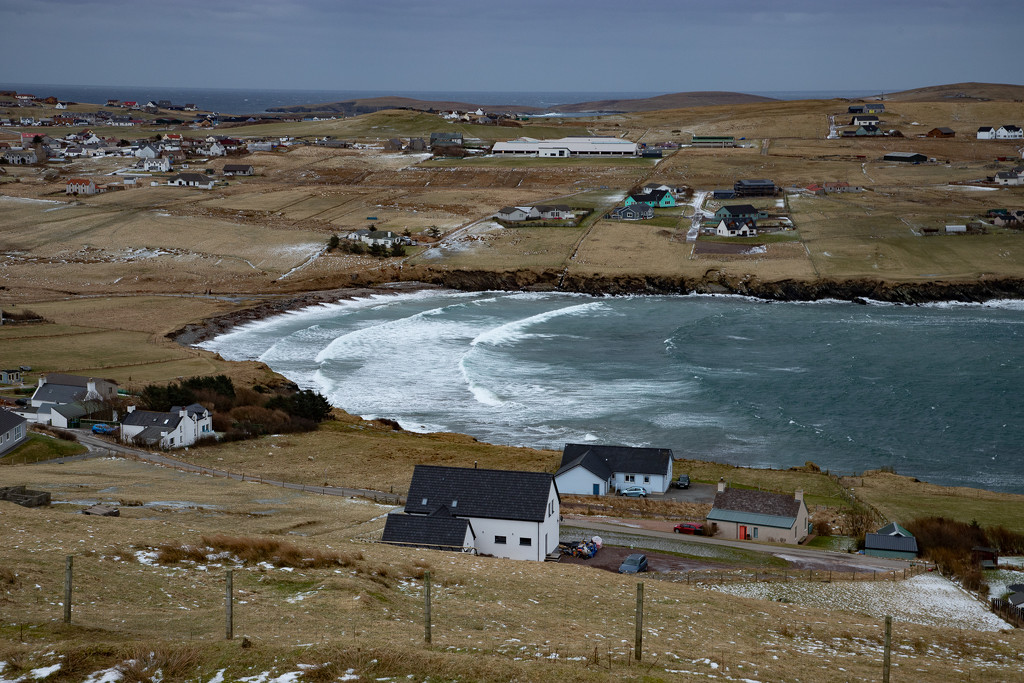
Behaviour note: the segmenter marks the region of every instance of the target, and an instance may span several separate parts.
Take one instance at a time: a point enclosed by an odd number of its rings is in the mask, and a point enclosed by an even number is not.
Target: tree
[[[378,243],[374,243],[370,246],[369,251],[370,255],[381,257],[387,256],[387,249],[382,245]]]
[[[328,250],[332,251],[338,248],[340,243],[340,240],[337,234],[332,234],[328,241],[327,246]]]
[[[265,404],[265,408],[272,411],[282,411],[293,417],[308,420],[319,423],[327,418],[330,414],[331,406],[325,397],[317,392],[310,390],[302,390],[290,396],[276,395]]]
[[[390,254],[393,257],[402,257],[406,256],[406,250],[404,245],[400,243],[395,243],[391,249]]]

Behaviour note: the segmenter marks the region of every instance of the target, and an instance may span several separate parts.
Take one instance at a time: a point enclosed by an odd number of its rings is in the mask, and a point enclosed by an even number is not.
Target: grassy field
[[[643,661],[631,660],[636,579],[575,565],[517,562],[426,550],[408,550],[352,541],[381,524],[372,520],[386,509],[363,501],[323,497],[188,474],[126,461],[94,460],[63,465],[0,469],[0,485],[12,480],[52,492],[56,505],[31,510],[0,502],[12,533],[0,565],[7,618],[0,630],[0,656],[7,678],[60,662],[61,669],[49,679],[73,681],[118,665],[139,680],[161,668],[163,680],[211,680],[220,671],[225,680],[306,670],[303,680],[336,680],[344,674],[367,678],[440,676],[447,679],[556,681],[671,680],[728,676],[760,680],[831,681],[840,665],[856,681],[878,677],[882,625],[856,611],[826,610],[718,594],[665,576],[645,576]],[[895,661],[921,681],[948,681],[952,670],[1010,680],[1022,665],[1020,633],[990,633],[896,622],[893,631]],[[235,553],[158,563],[158,549],[204,548],[219,535],[239,540],[239,548],[291,543],[299,548],[299,557],[323,557],[323,566],[282,566],[271,550],[263,565]],[[60,624],[64,559],[74,554],[74,606],[71,625]],[[224,642],[224,575],[233,569],[235,641]],[[432,572],[433,644],[423,643],[423,583],[426,570]],[[95,500],[120,505],[121,518],[91,518],[75,512]]]
[[[983,526],[1003,526],[1019,533],[1024,533],[1024,517],[1019,512],[1024,509],[1024,496],[1020,495],[992,492],[980,489],[939,486],[881,472],[871,472],[862,477],[847,478],[843,481],[854,488],[857,496],[872,505],[890,519],[903,523],[919,517],[937,516],[964,522],[976,521]]]

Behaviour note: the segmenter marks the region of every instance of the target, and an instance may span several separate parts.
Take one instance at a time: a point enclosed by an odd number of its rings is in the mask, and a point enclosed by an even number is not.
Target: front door
[[[738,540],[747,540],[747,527],[744,525],[740,525],[739,527]]]
[[[600,484],[598,483],[594,483],[593,486],[593,495],[600,495]]]

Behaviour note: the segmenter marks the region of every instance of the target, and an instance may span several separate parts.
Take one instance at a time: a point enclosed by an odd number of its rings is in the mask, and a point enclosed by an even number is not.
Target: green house
[[[626,197],[623,205],[627,206],[638,203],[645,203],[654,208],[664,208],[676,206],[675,198],[671,193],[665,190],[655,190],[645,194],[632,194]]]

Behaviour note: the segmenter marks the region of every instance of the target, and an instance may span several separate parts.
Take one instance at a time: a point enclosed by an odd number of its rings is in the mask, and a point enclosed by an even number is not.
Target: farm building
[[[950,138],[955,137],[955,131],[947,127],[937,127],[925,133],[925,137],[936,138]]]
[[[865,535],[865,555],[906,559],[913,559],[917,556],[918,550],[916,538],[907,530],[897,523],[892,522],[879,529],[876,533],[869,533]]]
[[[921,163],[927,161],[927,157],[924,155],[919,153],[905,152],[892,152],[883,156],[883,161],[889,161],[905,163]]]
[[[695,147],[710,148],[731,148],[736,146],[736,142],[734,136],[706,136],[692,135],[691,146]]]
[[[774,196],[777,191],[776,185],[773,181],[765,179],[742,179],[735,181],[733,189],[736,197],[767,196]]]
[[[534,155],[542,157],[596,156],[637,156],[637,143],[612,137],[570,137],[553,140],[540,140],[524,137],[514,140],[495,143],[491,152],[496,155]]]

